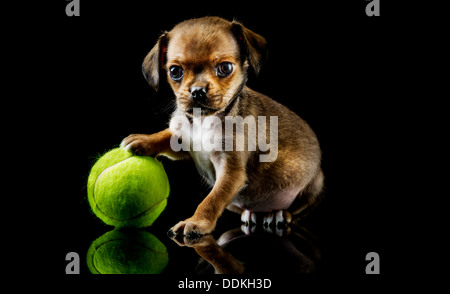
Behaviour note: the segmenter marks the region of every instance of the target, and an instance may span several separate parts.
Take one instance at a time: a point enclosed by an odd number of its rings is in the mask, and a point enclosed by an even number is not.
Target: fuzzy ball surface
[[[108,152],[99,158],[92,168],[88,180],[88,200],[94,214],[107,224],[120,228],[123,227],[146,227],[151,225],[166,207],[170,189],[167,176],[161,162],[152,157],[142,156],[135,156],[125,150],[120,148],[116,148]]]

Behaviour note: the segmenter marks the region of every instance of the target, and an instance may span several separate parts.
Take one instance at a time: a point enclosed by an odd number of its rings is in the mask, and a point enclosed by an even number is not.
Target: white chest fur
[[[214,116],[206,117],[197,116],[192,119],[192,124],[189,120],[183,113],[176,111],[172,117],[170,123],[170,128],[172,132],[176,137],[171,140],[171,146],[174,151],[184,150],[190,152],[193,159],[199,172],[209,184],[214,185],[216,179],[220,177],[223,168],[222,149],[222,123],[219,118]]]

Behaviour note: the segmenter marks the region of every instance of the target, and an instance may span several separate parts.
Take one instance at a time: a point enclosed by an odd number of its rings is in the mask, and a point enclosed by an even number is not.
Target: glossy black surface
[[[64,274],[66,253],[74,251],[80,255],[82,279],[92,280],[85,259],[91,243],[113,228],[105,225],[90,212],[86,192],[86,183],[90,168],[99,154],[119,145],[122,139],[132,133],[153,133],[166,127],[173,105],[173,94],[164,85],[156,95],[141,74],[141,62],[162,31],[187,18],[216,15],[231,19],[236,18],[248,27],[266,38],[270,45],[267,63],[258,77],[250,76],[248,86],[269,96],[292,109],[310,124],[318,136],[323,153],[323,169],[326,178],[324,200],[317,210],[306,219],[297,222],[290,235],[282,237],[264,232],[231,240],[219,248],[215,245],[222,235],[231,230],[239,235],[241,223],[238,215],[227,211],[220,219],[215,232],[197,243],[212,246],[212,252],[229,255],[246,266],[243,272],[277,276],[313,272],[318,276],[343,281],[367,281],[365,256],[369,251],[380,254],[382,278],[394,276],[402,272],[402,262],[408,259],[407,248],[397,241],[412,235],[406,233],[407,222],[401,215],[411,194],[405,192],[406,179],[402,170],[407,162],[402,142],[406,123],[403,114],[408,113],[408,97],[402,95],[401,74],[404,64],[402,44],[408,33],[395,18],[390,16],[387,2],[385,16],[371,19],[364,14],[366,2],[317,1],[300,4],[275,2],[244,7],[239,3],[196,5],[187,2],[180,5],[148,2],[136,4],[114,1],[97,4],[82,0],[81,17],[65,17],[63,2],[45,27],[41,42],[52,44],[40,58],[49,60],[48,81],[52,88],[47,104],[56,111],[39,116],[44,125],[40,137],[54,159],[51,174],[44,181],[50,198],[41,224],[45,223],[50,239],[32,238],[48,249],[39,255],[50,264],[46,274]],[[214,269],[210,262],[201,261],[194,245],[181,247],[167,236],[166,232],[179,221],[191,216],[209,189],[204,186],[192,162],[174,162],[162,159],[170,181],[171,192],[166,210],[152,226],[143,230],[155,235],[168,249],[169,263],[162,273],[169,277],[170,287],[175,288],[178,280],[197,273],[213,273]]]

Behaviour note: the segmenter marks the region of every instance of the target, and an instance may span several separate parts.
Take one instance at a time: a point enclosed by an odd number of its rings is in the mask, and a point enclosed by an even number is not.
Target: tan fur
[[[264,38],[244,27],[239,22],[230,22],[215,16],[185,21],[179,24],[171,32],[165,32],[144,60],[143,71],[150,84],[157,90],[160,81],[165,74],[176,96],[177,110],[191,118],[193,107],[202,107],[202,116],[215,115],[223,120],[225,116],[266,116],[267,131],[269,129],[269,116],[278,116],[278,158],[272,162],[262,162],[258,160],[261,151],[225,151],[199,154],[210,160],[215,169],[205,169],[201,164],[197,165],[201,173],[208,173],[212,191],[200,204],[192,217],[179,223],[171,229],[174,234],[207,234],[214,230],[218,218],[227,207],[239,213],[245,209],[266,212],[273,210],[290,210],[286,214],[286,220],[290,222],[291,214],[298,214],[314,204],[323,187],[323,174],[320,167],[321,153],[318,141],[314,133],[307,123],[290,110],[266,96],[250,89],[245,86],[248,70],[259,71],[265,51],[266,43]],[[123,145],[133,152],[144,155],[165,155],[173,159],[186,158],[200,158],[193,152],[173,152],[169,143],[172,131],[168,129],[152,135],[131,135],[124,140]],[[222,62],[230,62],[234,66],[232,74],[226,77],[219,77],[216,72],[218,64]],[[184,68],[184,78],[180,81],[173,81],[169,75],[169,68],[175,65]],[[192,100],[191,91],[194,86],[206,89],[206,100],[201,102]],[[234,138],[236,144],[236,132]]]

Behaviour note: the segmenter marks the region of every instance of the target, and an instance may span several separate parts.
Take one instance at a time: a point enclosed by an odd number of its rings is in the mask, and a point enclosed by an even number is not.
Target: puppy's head
[[[193,108],[202,108],[202,115],[209,115],[224,111],[227,107],[240,92],[246,83],[249,66],[258,74],[266,50],[266,42],[264,38],[246,28],[236,21],[230,22],[217,17],[206,17],[184,21],[168,32],[163,33],[155,46],[146,57],[142,66],[144,75],[151,86],[157,89],[163,76],[166,76],[177,98],[177,107],[188,115],[192,115]]]

